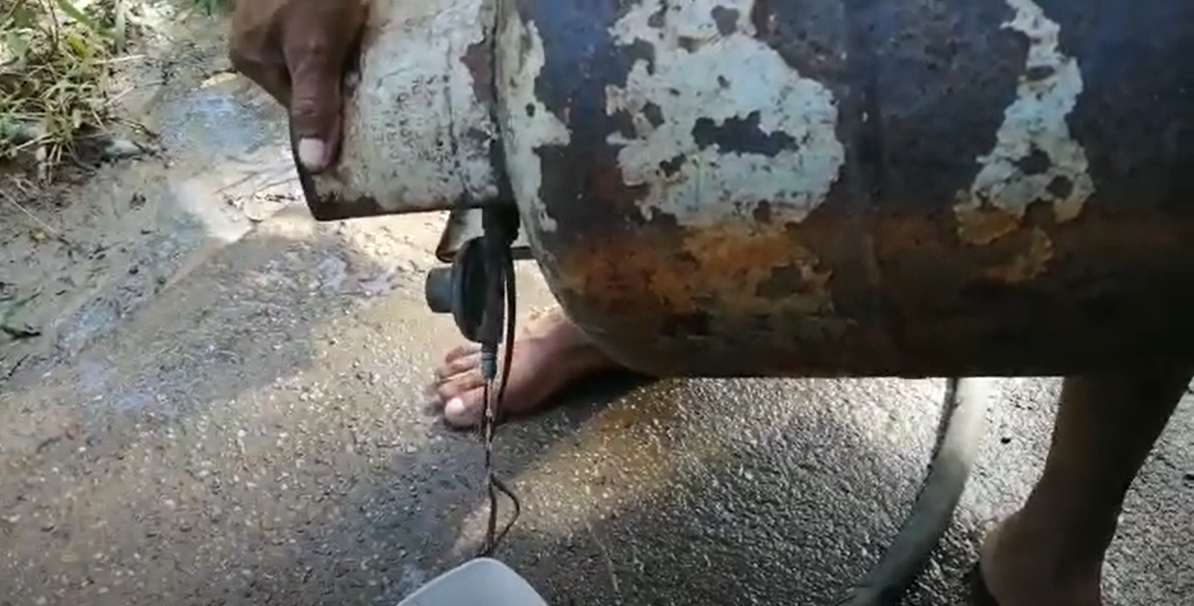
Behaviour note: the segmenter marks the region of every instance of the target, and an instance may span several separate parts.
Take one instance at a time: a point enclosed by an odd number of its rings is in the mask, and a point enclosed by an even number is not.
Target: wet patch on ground
[[[139,139],[151,153],[68,174],[67,180],[46,186],[11,187],[0,205],[0,320],[11,329],[0,335],[0,381],[25,368],[72,356],[94,339],[114,329],[121,320],[220,247],[245,235],[254,223],[299,200],[280,108],[245,80],[229,72],[223,22],[195,17],[172,27],[173,38],[150,45],[163,55],[134,60],[122,76],[129,93],[121,98],[126,117],[159,136]]]
[[[428,314],[421,298],[422,273],[432,265],[439,218],[409,217],[318,225],[300,210],[277,213],[235,244],[225,247],[67,365],[7,393],[0,415],[0,511],[5,512],[0,577],[13,604],[393,604],[420,584],[469,555],[477,544],[484,507],[480,448],[474,437],[448,432],[426,410],[423,389],[439,353],[459,342],[451,320]],[[569,405],[537,419],[505,427],[498,436],[498,467],[524,498],[524,516],[499,554],[557,604],[623,604],[830,603],[879,556],[914,495],[928,457],[943,388],[938,380],[701,380],[636,384],[608,377],[572,394]],[[1040,468],[1058,385],[1053,379],[1006,380],[977,471],[954,525],[909,603],[918,606],[964,605],[962,580],[972,561],[981,523],[1016,506]],[[1193,468],[1188,402],[1138,485],[1113,557],[1108,583],[1113,604],[1177,603],[1189,588],[1188,533],[1180,532],[1194,495],[1182,472]],[[535,307],[551,300],[531,268],[524,266],[524,303]]]

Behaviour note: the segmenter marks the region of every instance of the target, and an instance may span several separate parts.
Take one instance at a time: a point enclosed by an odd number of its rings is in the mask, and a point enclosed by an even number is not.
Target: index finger
[[[297,139],[295,146],[301,163],[310,170],[318,171],[327,167],[335,157],[340,142],[343,104],[343,81],[348,57],[354,52],[359,25],[319,19],[321,11],[314,11],[288,31],[283,51],[289,70],[291,131]]]
[[[292,134],[297,138],[296,148],[301,162],[308,170],[319,171],[326,167],[330,162],[340,137],[342,102],[342,77],[340,68],[318,55],[312,54],[303,62],[291,64],[290,75],[291,84],[289,108]]]

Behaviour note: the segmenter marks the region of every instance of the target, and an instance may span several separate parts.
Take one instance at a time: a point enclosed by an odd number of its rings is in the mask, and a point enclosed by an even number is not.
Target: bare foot
[[[527,414],[540,409],[549,399],[575,380],[598,371],[618,366],[603,353],[573,324],[557,308],[526,323],[515,339],[502,416]],[[483,380],[480,369],[480,347],[474,343],[451,350],[436,372],[435,392],[445,420],[451,427],[464,428],[479,425],[483,412]]]
[[[1100,587],[1101,561],[1079,566],[1079,560],[1066,556],[1050,538],[1057,536],[1056,531],[1035,532],[1018,518],[1019,514],[1014,514],[988,532],[980,550],[980,568],[983,584],[998,606],[1102,606]]]

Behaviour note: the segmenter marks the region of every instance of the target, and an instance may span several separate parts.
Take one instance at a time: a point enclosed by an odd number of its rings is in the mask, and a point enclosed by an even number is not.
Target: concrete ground
[[[485,511],[479,446],[473,438],[446,431],[425,409],[424,386],[440,353],[459,341],[450,319],[430,315],[422,301],[422,275],[430,266],[441,217],[412,217],[316,225],[300,205],[242,222],[209,210],[229,203],[194,180],[218,174],[185,162],[193,172],[156,179],[149,202],[202,217],[205,230],[235,235],[173,258],[169,278],[131,270],[120,279],[156,283],[83,338],[19,365],[0,386],[0,605],[391,605],[438,573],[470,556],[478,541]],[[648,384],[610,377],[577,389],[560,410],[499,430],[496,463],[523,500],[524,514],[498,555],[528,578],[554,606],[785,604],[831,604],[880,555],[913,498],[927,461],[943,393],[941,380],[687,380]],[[1133,491],[1108,571],[1107,592],[1115,605],[1191,604],[1194,579],[1194,404],[1185,401]],[[922,606],[966,604],[963,584],[983,522],[1009,511],[1024,497],[1041,463],[1058,389],[1055,379],[1004,380],[978,465],[953,526],[907,603]],[[221,128],[238,129],[236,100],[207,91],[173,108],[193,117],[219,112]],[[551,303],[531,268],[523,268],[526,305]],[[125,242],[153,253],[159,242],[134,229]],[[227,132],[208,147],[238,140]]]
[[[430,245],[403,234],[427,232],[411,219],[315,226],[297,209],[282,212],[215,256],[69,364],[11,386],[0,412],[1,604],[389,604],[468,554],[476,542],[483,508],[479,447],[472,439],[445,431],[424,411],[421,390],[438,353],[457,341],[450,320],[425,312],[419,288]],[[497,464],[523,498],[525,514],[500,554],[556,604],[828,604],[878,556],[912,498],[929,450],[943,388],[939,381],[861,380],[691,380],[617,388],[607,379],[557,412],[500,431]],[[1194,510],[1194,409],[1186,403],[1135,488],[1111,565],[1109,592],[1116,604],[1178,604],[1194,595],[1191,514]],[[964,604],[959,588],[982,520],[1010,509],[1025,493],[1040,462],[1058,384],[1050,379],[1006,380],[983,453],[955,524],[909,604]],[[543,290],[528,289],[527,302],[547,303]]]

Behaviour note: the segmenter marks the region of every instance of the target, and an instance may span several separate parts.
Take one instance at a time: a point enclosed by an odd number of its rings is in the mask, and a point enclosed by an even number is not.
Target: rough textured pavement
[[[430,265],[441,218],[415,217],[315,225],[301,207],[284,209],[163,287],[152,300],[63,364],[27,369],[0,387],[0,605],[392,605],[423,582],[473,553],[484,513],[479,447],[474,439],[445,431],[424,409],[423,387],[440,352],[459,342],[450,319],[430,315],[422,301],[422,274]],[[651,384],[608,378],[591,382],[558,411],[500,430],[497,463],[524,501],[524,516],[499,554],[557,606],[781,604],[828,605],[878,557],[915,494],[938,422],[943,386],[939,380],[690,380]],[[1194,604],[1194,400],[1183,404],[1133,493],[1106,580],[1112,605]],[[908,603],[920,606],[965,604],[963,582],[984,522],[1013,508],[1026,493],[1040,465],[1059,383],[1053,379],[1004,380],[978,467],[950,532]],[[525,267],[524,303],[541,306],[551,300]]]
[[[430,262],[427,218],[317,226],[298,210],[282,212],[173,286],[118,331],[85,351],[71,367],[19,382],[2,399],[0,452],[0,602],[7,604],[391,604],[474,547],[483,510],[478,445],[444,430],[422,408],[421,389],[437,353],[457,341],[450,320],[430,317],[421,300],[421,274]],[[943,387],[936,381],[858,380],[693,380],[634,387],[609,399],[591,392],[561,411],[501,431],[499,467],[515,481],[527,511],[501,555],[531,579],[554,604],[827,604],[876,558],[912,497],[927,457]],[[1194,594],[1190,516],[1194,509],[1194,410],[1185,404],[1134,492],[1112,563],[1110,594],[1120,604],[1180,604]],[[1024,494],[1040,461],[1057,386],[1052,380],[1006,381],[980,465],[957,521],[911,604],[964,604],[957,588],[972,557],[977,524],[1009,508]],[[541,289],[527,301],[548,301]]]

